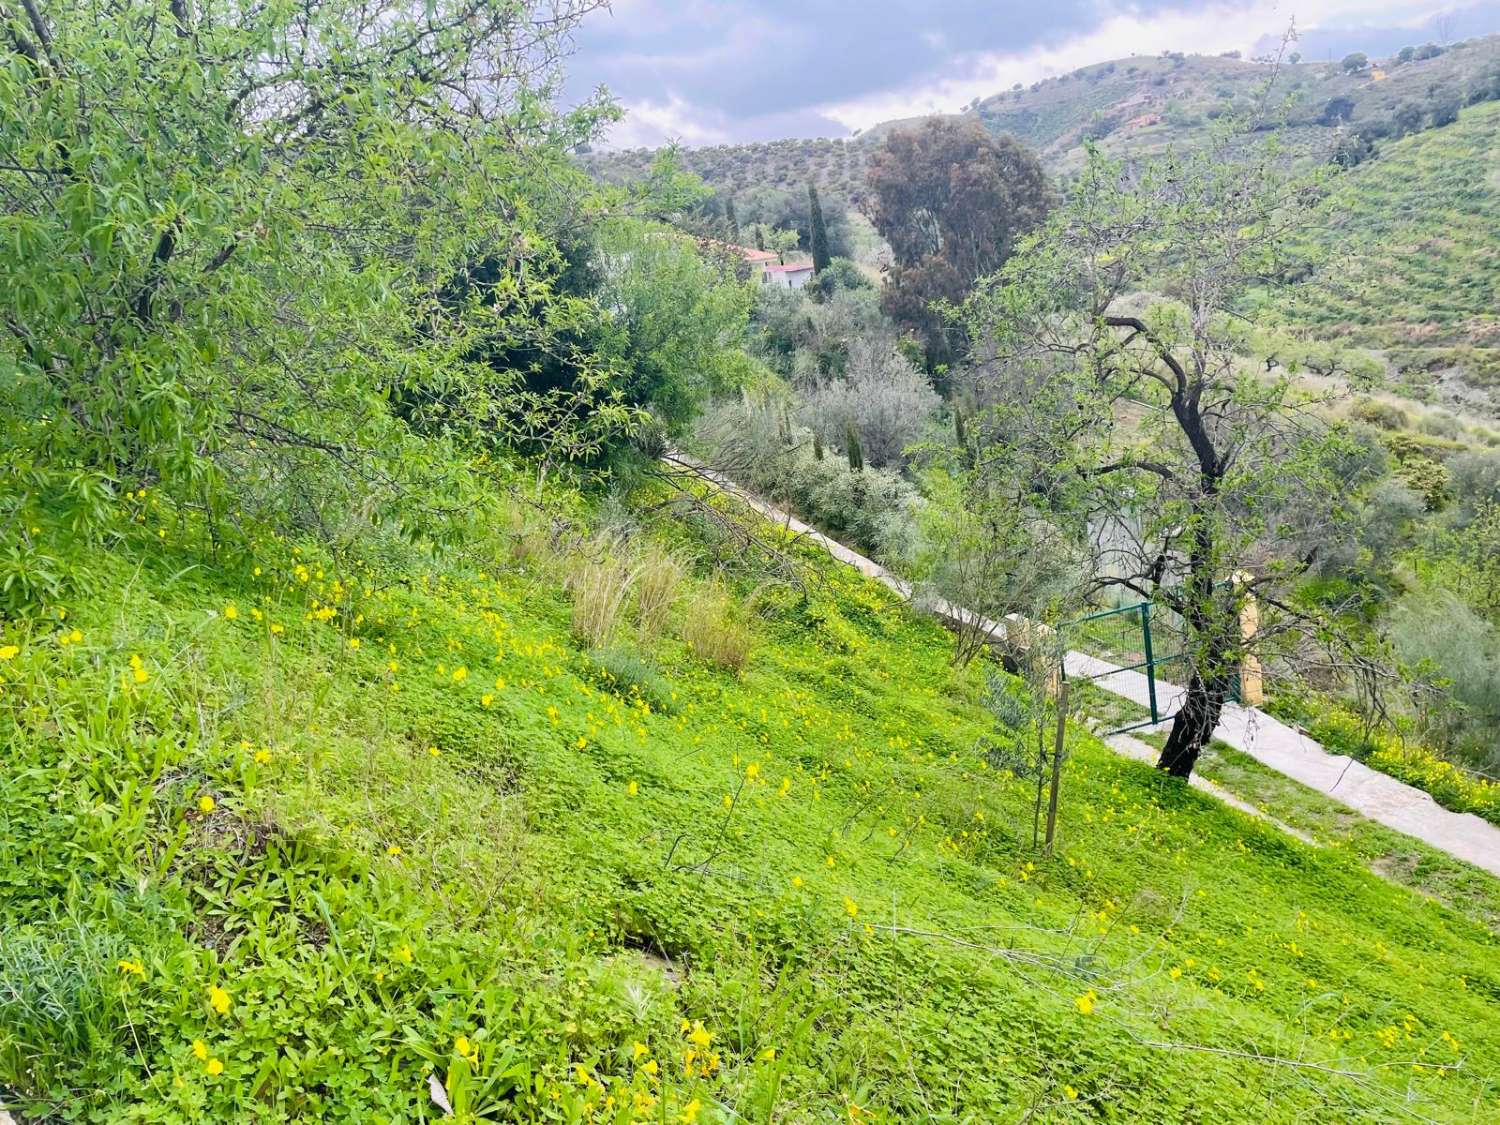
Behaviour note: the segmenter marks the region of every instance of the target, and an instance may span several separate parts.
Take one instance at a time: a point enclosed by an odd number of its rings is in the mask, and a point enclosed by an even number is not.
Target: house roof
[[[815,266],[811,263],[789,263],[787,264],[775,264],[766,266],[767,272],[775,272],[782,273],[812,271]]]

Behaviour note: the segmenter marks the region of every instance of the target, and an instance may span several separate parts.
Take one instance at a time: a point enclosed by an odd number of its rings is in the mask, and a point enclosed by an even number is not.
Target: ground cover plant
[[[631,604],[605,657],[575,636],[563,574],[590,541],[585,500],[555,491],[544,506],[572,529],[552,536],[496,500],[461,551],[436,554],[382,541],[342,558],[267,536],[244,554],[212,554],[190,518],[140,497],[122,515],[118,548],[70,560],[91,593],[4,627],[0,870],[0,1079],[15,1110],[77,1120],[439,1118],[581,1121],[1214,1120],[1482,1120],[1497,1109],[1499,958],[1482,910],[1452,908],[1381,880],[1339,849],[1311,849],[1106,750],[1076,726],[1065,774],[1061,845],[1051,858],[1031,848],[1032,781],[1006,773],[980,670],[950,671],[951,639],[870,582],[807,557],[805,587],[698,571],[679,594],[733,614],[748,639],[737,671],[694,654],[672,629],[641,630]],[[689,520],[634,531],[637,549],[690,558],[701,537]]]

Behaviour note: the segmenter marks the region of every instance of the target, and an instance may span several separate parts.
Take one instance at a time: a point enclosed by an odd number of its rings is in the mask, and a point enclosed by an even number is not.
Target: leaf
[[[453,1110],[444,1086],[435,1073],[431,1071],[428,1075],[428,1085],[430,1097],[433,1103],[443,1110],[446,1116],[452,1116]]]

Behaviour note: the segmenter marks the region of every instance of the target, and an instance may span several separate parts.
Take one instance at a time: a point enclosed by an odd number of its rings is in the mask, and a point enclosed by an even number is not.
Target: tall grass
[[[720,586],[712,585],[701,588],[690,600],[685,611],[681,631],[682,640],[697,657],[737,674],[742,672],[748,660],[752,645],[752,635],[747,625],[737,617],[732,599]]]
[[[594,648],[605,648],[613,638],[623,619],[641,567],[626,555],[618,542],[612,539],[595,540],[583,554],[572,558],[565,585],[573,600],[571,631],[578,640]]]
[[[640,556],[635,587],[635,615],[642,635],[649,638],[658,636],[666,630],[687,573],[684,563],[677,554],[651,546]]]

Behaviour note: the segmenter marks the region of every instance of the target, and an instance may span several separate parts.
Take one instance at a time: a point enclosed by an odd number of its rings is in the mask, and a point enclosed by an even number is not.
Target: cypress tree
[[[826,228],[820,202],[815,185],[810,180],[807,184],[810,215],[810,245],[815,273],[820,273],[830,265],[830,258]]]
[[[845,446],[850,470],[854,472],[861,472],[864,467],[862,452],[858,431],[852,421],[846,421],[845,428]]]
[[[739,237],[739,226],[732,196],[728,196],[725,202],[725,218],[728,234],[732,240],[737,241]]]

